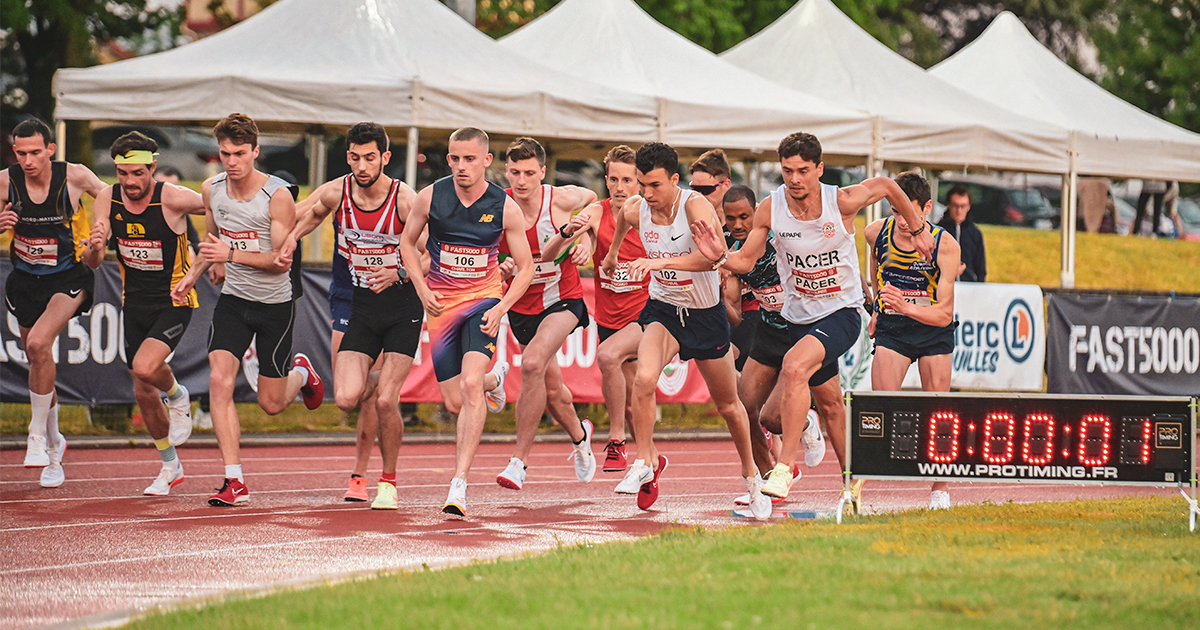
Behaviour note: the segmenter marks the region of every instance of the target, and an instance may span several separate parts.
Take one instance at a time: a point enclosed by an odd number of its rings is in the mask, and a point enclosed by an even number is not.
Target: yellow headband
[[[145,150],[131,150],[122,155],[115,157],[115,164],[151,164],[155,162],[154,157],[160,154]]]

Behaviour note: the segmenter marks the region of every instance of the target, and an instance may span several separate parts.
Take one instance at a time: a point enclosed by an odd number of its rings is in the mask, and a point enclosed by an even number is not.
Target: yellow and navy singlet
[[[27,190],[24,172],[17,163],[9,167],[8,172],[10,180],[9,199],[20,220],[14,227],[14,236],[11,248],[11,257],[15,268],[34,275],[47,275],[67,270],[80,263],[82,254],[88,246],[90,228],[85,215],[72,205],[67,184],[67,162],[53,161],[51,165],[51,180],[46,200],[36,204],[31,201]]]
[[[876,312],[882,316],[905,317],[886,308],[879,291],[888,282],[901,291],[905,301],[918,305],[929,306],[937,303],[937,288],[941,272],[936,262],[944,229],[931,224],[931,235],[934,239],[933,262],[925,262],[917,250],[902,250],[896,246],[894,236],[896,220],[894,216],[886,219],[873,245],[872,254],[877,264],[876,269],[877,288],[874,305]]]
[[[174,305],[169,294],[191,267],[186,231],[177,235],[166,222],[163,214],[161,198],[163,183],[157,182],[148,205],[141,213],[132,213],[125,207],[120,186],[113,185],[110,218],[113,237],[117,251],[123,282],[125,307],[162,308]],[[196,308],[198,304],[197,292],[193,289],[188,295],[188,304],[182,308]]]

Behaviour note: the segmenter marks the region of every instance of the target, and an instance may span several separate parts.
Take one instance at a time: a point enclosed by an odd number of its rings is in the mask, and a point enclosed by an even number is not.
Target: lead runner
[[[781,375],[782,452],[762,489],[765,495],[786,499],[794,478],[792,470],[810,403],[809,387],[823,384],[812,380],[823,368],[836,362],[857,339],[861,331],[863,294],[854,236],[854,218],[861,209],[886,197],[909,225],[921,225],[910,232],[915,250],[928,261],[935,247],[923,221],[899,186],[891,178],[877,177],[843,189],[819,182],[823,169],[821,142],[810,133],[796,132],[784,138],[777,149],[784,183],[757,206],[753,228],[741,250],[727,254],[723,236],[706,220],[693,221],[692,231],[697,247],[714,264],[735,273],[748,273],[765,251],[769,233],[774,231],[777,266],[784,288],[783,314],[793,346],[784,357]],[[844,435],[845,418],[829,417],[828,422],[831,437]]]

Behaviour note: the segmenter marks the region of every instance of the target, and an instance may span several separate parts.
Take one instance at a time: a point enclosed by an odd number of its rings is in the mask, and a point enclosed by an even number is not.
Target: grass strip
[[[475,564],[447,570],[392,574],[333,586],[284,592],[257,599],[239,599],[143,618],[131,628],[444,628],[456,630],[517,628],[559,630],[570,628],[861,628],[873,630],[927,628],[1200,628],[1200,535],[1187,532],[1185,504],[1177,497],[1034,504],[990,504],[957,507],[947,512],[918,511],[861,518],[840,526],[830,521],[780,523],[761,527],[735,527],[720,531],[678,530],[635,542],[563,547],[535,557]]]

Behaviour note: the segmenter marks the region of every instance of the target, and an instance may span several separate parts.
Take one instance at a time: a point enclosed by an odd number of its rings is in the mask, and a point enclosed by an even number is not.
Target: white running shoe
[[[512,457],[506,468],[497,477],[496,482],[502,487],[520,491],[526,478],[526,467],[522,460],[516,457]]]
[[[188,390],[180,383],[179,388],[182,395],[173,401],[168,398],[163,399],[169,411],[169,419],[170,423],[168,437],[168,441],[171,446],[178,446],[182,444],[190,437],[192,430],[191,405]]]
[[[46,437],[39,435],[30,434],[27,439],[27,450],[24,462],[24,467],[29,468],[39,468],[48,466],[50,462],[48,454],[47,443]]]
[[[654,472],[652,468],[645,464],[645,460],[641,459],[637,459],[630,466],[624,478],[615,488],[615,493],[626,494],[637,494],[643,484],[647,483],[653,480],[654,476]]]
[[[397,489],[395,485],[391,483],[382,481],[378,482],[376,498],[370,507],[374,510],[394,510],[398,509],[398,502]]]
[[[176,466],[172,467],[164,464],[154,482],[144,490],[144,495],[149,496],[168,496],[170,489],[182,482],[185,478],[183,468],[181,462]]]
[[[930,510],[947,509],[951,509],[950,495],[945,491],[931,491],[931,495]]]
[[[506,376],[510,369],[510,365],[505,359],[498,359],[490,373],[495,374],[498,380],[498,385],[493,389],[485,393],[485,397],[487,405],[489,411],[496,413],[503,411],[506,403],[506,393],[504,389],[504,384]]]
[[[757,476],[744,478],[749,496],[749,506],[752,516],[757,520],[766,520],[772,515],[772,503],[770,498],[761,492],[761,488],[762,482]]]
[[[193,419],[192,420],[194,428],[209,429],[213,428],[211,413],[197,407],[193,415]]]
[[[810,468],[818,466],[824,458],[826,451],[826,445],[820,428],[819,417],[815,410],[809,409],[807,416],[808,424],[802,435],[802,442],[805,453],[805,465]]]
[[[65,480],[65,473],[62,466],[63,457],[67,448],[67,443],[64,436],[60,433],[57,436],[57,446],[50,447],[47,452],[49,461],[48,465],[43,468],[39,482],[42,487],[51,488],[55,488],[61,486]]]
[[[583,440],[576,445],[567,459],[573,459],[577,478],[581,483],[588,484],[594,477],[597,466],[595,457],[591,449],[590,443],[594,430],[593,423],[585,418],[581,423],[585,433]]]
[[[465,516],[466,506],[466,494],[467,484],[464,478],[455,477],[451,482],[448,497],[442,509],[442,512],[453,515],[460,516]]]

